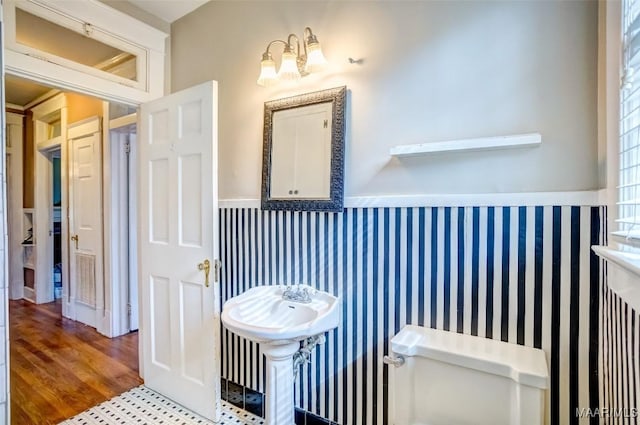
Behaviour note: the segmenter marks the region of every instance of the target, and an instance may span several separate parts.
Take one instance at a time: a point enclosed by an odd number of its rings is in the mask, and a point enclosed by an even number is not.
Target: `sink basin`
[[[285,288],[278,286],[258,286],[230,299],[224,303],[221,319],[226,328],[237,334],[253,341],[261,343],[261,350],[266,358],[266,384],[265,425],[294,424],[294,396],[293,385],[294,355],[302,351],[300,341],[306,340],[303,348],[313,349],[319,338],[311,338],[337,327],[339,322],[338,298],[326,292],[317,291],[311,295],[311,302],[305,303],[282,299]]]
[[[271,343],[299,341],[337,327],[339,319],[338,298],[325,292],[318,291],[311,296],[312,301],[306,304],[282,299],[284,288],[277,286],[259,286],[250,289],[224,303],[221,319],[225,326],[234,333],[254,341],[264,343]]]

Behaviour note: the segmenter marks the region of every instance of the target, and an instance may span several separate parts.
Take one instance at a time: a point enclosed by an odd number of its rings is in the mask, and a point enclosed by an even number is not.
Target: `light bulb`
[[[261,62],[261,72],[257,82],[258,85],[266,87],[276,84],[278,80],[277,79],[275,64],[269,53],[268,56],[263,54],[263,59]]]
[[[319,43],[316,41],[307,45],[307,58],[305,66],[305,71],[310,73],[319,71],[323,70],[326,66],[327,62],[323,54]]]
[[[278,73],[278,78],[285,80],[299,80],[301,76],[297,66],[297,55],[293,51],[289,50],[285,50],[282,55],[282,60],[279,72]]]

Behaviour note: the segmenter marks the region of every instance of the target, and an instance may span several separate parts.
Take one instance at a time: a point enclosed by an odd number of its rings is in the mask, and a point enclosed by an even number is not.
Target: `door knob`
[[[70,237],[70,241],[71,240],[75,242],[75,248],[77,251],[78,247],[78,235],[76,234],[77,235],[73,235]]]
[[[211,265],[209,260],[205,259],[203,263],[199,263],[198,266],[198,270],[206,272],[205,273],[205,286],[209,288],[209,277]]]

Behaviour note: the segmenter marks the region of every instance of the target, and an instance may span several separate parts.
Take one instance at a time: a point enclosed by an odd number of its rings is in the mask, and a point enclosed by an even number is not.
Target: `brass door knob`
[[[76,235],[72,235],[70,238],[70,240],[75,242],[75,248],[77,251],[78,247],[78,241],[79,239],[77,233]]]
[[[208,287],[210,286],[209,281],[209,277],[211,265],[209,260],[205,259],[203,263],[199,263],[198,266],[198,270],[206,272],[205,273],[205,286]]]

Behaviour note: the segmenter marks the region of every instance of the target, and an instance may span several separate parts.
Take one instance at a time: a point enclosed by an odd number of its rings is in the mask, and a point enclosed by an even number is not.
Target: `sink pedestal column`
[[[265,420],[264,425],[275,425],[294,424],[293,355],[298,351],[300,346],[299,342],[292,342],[279,345],[267,344],[263,343],[261,347],[262,351],[266,357],[266,391]]]

